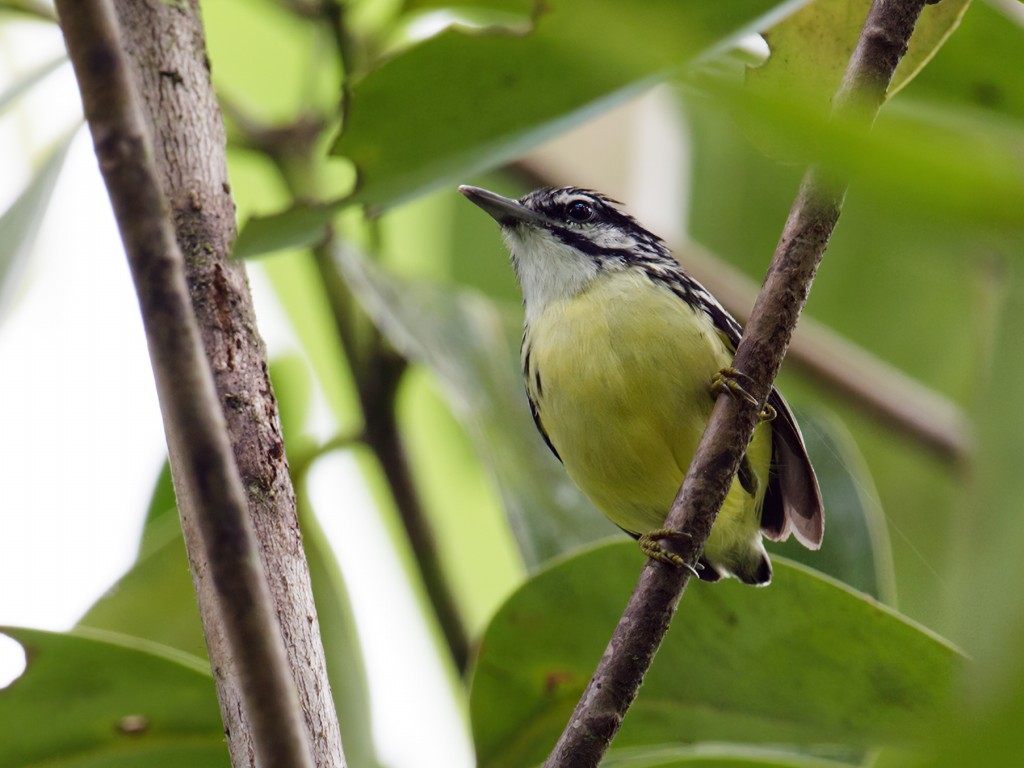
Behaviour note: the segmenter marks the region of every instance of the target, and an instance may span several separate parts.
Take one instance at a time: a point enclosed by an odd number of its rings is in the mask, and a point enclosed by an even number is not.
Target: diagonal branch
[[[209,644],[211,664],[219,689],[226,679],[236,679],[250,725],[252,755],[233,755],[234,764],[312,766],[310,745],[305,732],[296,687],[288,668],[284,643],[249,522],[246,497],[186,283],[184,258],[177,244],[154,160],[154,153],[110,0],[58,0],[57,7],[101,169],[119,226],[139,300],[165,426],[175,488],[183,520],[191,564],[204,572],[197,580],[208,584],[199,597],[211,600],[224,644]]]
[[[597,766],[610,745],[667,630],[690,576],[689,571],[649,560],[596,671],[547,761],[546,768]],[[749,377],[748,390],[760,405],[766,401],[841,208],[846,187],[815,165],[807,171],[777,246],[762,289],[738,349],[733,365]],[[719,397],[708,425],[664,526],[690,535],[678,549],[686,562],[695,565],[758,421],[761,406],[739,398]],[[926,0],[874,0],[833,105],[833,117],[858,122],[869,128],[882,103],[896,65],[902,57]]]

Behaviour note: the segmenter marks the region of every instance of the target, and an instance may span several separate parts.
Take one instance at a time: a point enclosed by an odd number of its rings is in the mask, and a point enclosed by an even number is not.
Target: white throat
[[[586,255],[552,237],[549,233],[529,227],[518,227],[511,230],[506,229],[503,234],[512,258],[513,264],[523,297],[526,323],[528,323],[551,304],[569,299],[583,291],[599,271],[598,265]]]

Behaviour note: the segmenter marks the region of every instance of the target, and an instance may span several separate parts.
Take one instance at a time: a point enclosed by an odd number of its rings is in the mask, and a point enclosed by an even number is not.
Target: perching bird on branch
[[[660,542],[679,535],[662,527],[709,419],[718,391],[746,397],[741,374],[731,367],[742,328],[707,290],[686,274],[663,243],[606,196],[579,188],[539,189],[516,201],[476,187],[462,186],[459,191],[499,222],[523,296],[525,316],[521,361],[531,409],[539,431],[579,487],[611,521],[638,539],[648,557],[681,565],[683,561]],[[748,584],[768,585],[773,571],[761,539],[784,540],[792,534],[807,548],[818,549],[823,535],[823,511],[819,487],[794,416],[774,387],[703,551],[696,573],[709,582],[731,575]]]

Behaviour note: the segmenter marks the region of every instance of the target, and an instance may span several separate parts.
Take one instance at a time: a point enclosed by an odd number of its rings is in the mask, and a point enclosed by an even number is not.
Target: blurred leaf
[[[282,431],[290,464],[303,460],[298,454],[311,448],[313,439],[307,432],[313,401],[312,378],[306,362],[300,355],[293,353],[272,359],[270,363],[270,376],[277,402]]]
[[[23,192],[0,217],[0,319],[16,287],[16,280],[30,254],[71,143],[77,132],[77,127],[59,141]]]
[[[67,633],[53,633],[36,630],[3,628],[3,632],[23,644],[28,665],[23,675],[0,693],[0,716],[4,737],[0,749],[0,768],[51,765],[67,768],[149,768],[187,765],[196,768],[225,768],[230,764],[212,678],[201,660],[145,640],[80,629]]]
[[[1020,513],[1024,482],[1019,460],[1024,392],[1019,385],[1024,371],[1024,358],[1015,351],[1024,331],[1024,270],[1019,260],[1006,264],[994,259],[990,265],[988,298],[999,310],[992,329],[996,351],[988,370],[977,372],[978,388],[973,410],[978,424],[979,454],[973,467],[974,479],[963,495],[956,524],[956,601],[966,649],[979,661],[969,682],[971,708],[958,729],[945,733],[936,748],[937,759],[926,765],[947,768],[965,760],[986,765],[1016,765],[1024,748],[1024,736],[1018,724],[1024,712],[1024,610],[1017,585],[1024,581],[1024,560],[1019,556],[1024,538],[1024,517]]]
[[[732,744],[699,744],[693,746],[637,748],[613,750],[601,763],[602,768],[701,768],[849,768],[849,763],[790,753],[775,749]]]
[[[852,123],[829,119],[795,94],[766,98],[756,94],[729,93],[729,86],[722,85],[718,94],[742,123],[757,126],[757,146],[771,145],[777,153],[804,163],[820,162],[838,178],[852,179],[852,190],[916,218],[948,227],[965,226],[1020,230],[1024,225],[1024,157],[1019,148],[1024,145],[1024,124],[994,114],[897,100],[884,109],[870,133]]]
[[[169,466],[165,461],[152,495],[136,562],[100,599],[96,601],[79,621],[77,627],[114,632],[178,649],[199,658],[206,659],[206,647],[194,591],[188,568],[188,558],[183,539],[171,482]]]
[[[354,381],[340,341],[323,280],[311,253],[291,253],[261,260],[259,265],[267,271],[279,299],[310,363],[314,376],[341,430],[360,423],[361,417]]]
[[[23,76],[0,95],[0,114],[13,102],[52,72],[67,61],[67,55],[62,55],[37,67]]]
[[[774,744],[850,757],[879,743],[910,744],[930,727],[948,721],[953,681],[963,667],[963,659],[949,645],[871,599],[785,560],[777,560],[773,585],[761,591],[731,580],[712,585],[693,583],[618,736],[612,754],[621,749],[656,749],[700,741]],[[556,740],[598,662],[636,580],[643,559],[631,543],[602,545],[560,562],[536,575],[504,604],[484,634],[472,678],[470,709],[480,768],[531,765],[540,762]]]
[[[952,102],[959,102],[1024,120],[1024,79],[1018,76],[1024,61],[1024,24],[1019,18],[1016,22],[988,2],[975,2],[964,16],[959,27],[935,58],[923,70],[905,93],[905,97],[924,98],[946,105]]]
[[[474,8],[502,12],[524,16],[533,13],[539,4],[537,0],[461,0],[403,0],[403,6],[406,11],[448,9],[461,13],[465,8]]]
[[[747,70],[747,87],[772,95],[799,92],[809,101],[826,110],[841,81],[871,5],[871,0],[815,0],[762,34],[771,50],[767,63]],[[936,5],[926,6],[914,30],[907,53],[900,62],[887,93],[890,98],[912,80],[953,32],[970,4],[970,0],[944,0]]]
[[[799,2],[774,3],[763,0],[738,0],[725,4],[711,0],[683,3],[667,0],[628,5],[612,1],[552,0],[536,20],[534,30],[525,36],[470,34],[449,29],[387,62],[354,85],[348,121],[333,151],[354,161],[361,183],[353,201],[390,205],[425,190],[501,164],[542,140],[607,107],[682,65],[691,64],[711,51],[729,47],[741,37],[798,6]]]
[[[820,551],[809,551],[793,539],[781,544],[766,543],[771,551],[805,564],[890,605],[895,605],[896,591],[891,550],[884,516],[873,481],[865,463],[848,431],[836,417],[819,410],[811,414],[801,411],[798,419],[822,491],[826,520],[826,534]]]
[[[527,565],[531,569],[558,553],[610,534],[617,530],[586,501],[542,442],[532,422],[518,369],[516,346],[520,321],[512,320],[483,296],[428,282],[408,280],[384,272],[350,250],[338,250],[336,259],[353,291],[385,335],[403,354],[428,366],[441,381],[454,414],[460,419],[497,481],[511,525]]]
[[[289,9],[288,5],[275,2],[249,2],[245,0],[218,0],[205,6],[202,13],[210,59],[215,64],[212,73],[216,89],[255,119],[273,124],[287,124],[302,115],[327,114],[336,110],[341,69],[336,62],[328,24],[316,23]]]
[[[324,241],[327,236],[327,226],[342,206],[338,203],[313,204],[298,202],[283,210],[272,214],[252,216],[242,225],[234,247],[233,254],[235,258],[245,259],[287,249],[311,247]]]
[[[0,11],[17,14],[21,14],[36,21],[57,22],[57,16],[52,4],[46,0],[1,0],[0,5]]]

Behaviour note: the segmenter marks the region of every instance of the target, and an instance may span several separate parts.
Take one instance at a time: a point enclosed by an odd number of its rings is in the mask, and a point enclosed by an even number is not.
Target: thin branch
[[[887,427],[900,432],[955,466],[963,466],[974,453],[973,431],[969,419],[957,404],[811,317],[803,317],[793,336],[787,355],[787,362],[804,371],[822,386]],[[689,242],[672,244],[671,249],[689,273],[700,280],[742,324],[746,323],[759,291],[756,283],[697,244]],[[510,168],[530,186],[560,186],[557,182],[533,163],[519,160]]]
[[[757,402],[753,404],[742,398],[718,397],[708,426],[664,525],[688,533],[678,552],[690,565],[695,565],[748,444],[807,297],[814,276],[841,209],[846,184],[827,177],[819,167],[811,167],[805,175],[778,244],[765,281],[737,351],[734,366],[749,377],[747,389]],[[548,760],[545,768],[597,766],[614,737],[667,630],[690,576],[689,570],[651,561],[644,566],[638,583],[599,665]],[[903,55],[926,0],[874,0],[833,106],[833,115],[845,120],[857,120],[869,127],[882,102],[897,63]]]
[[[215,612],[226,637],[226,648],[211,647],[211,664],[218,687],[225,678],[237,676],[249,721],[255,758],[261,765],[313,766],[295,687],[287,665],[284,644],[247,516],[246,496],[190,299],[183,256],[178,247],[153,159],[154,153],[110,0],[58,0],[57,6],[99,162],[120,229],[142,312],[167,437],[173,477],[182,517],[194,518],[199,538],[187,540],[191,562],[207,569],[216,597]],[[233,755],[235,765],[247,764],[252,757]]]

